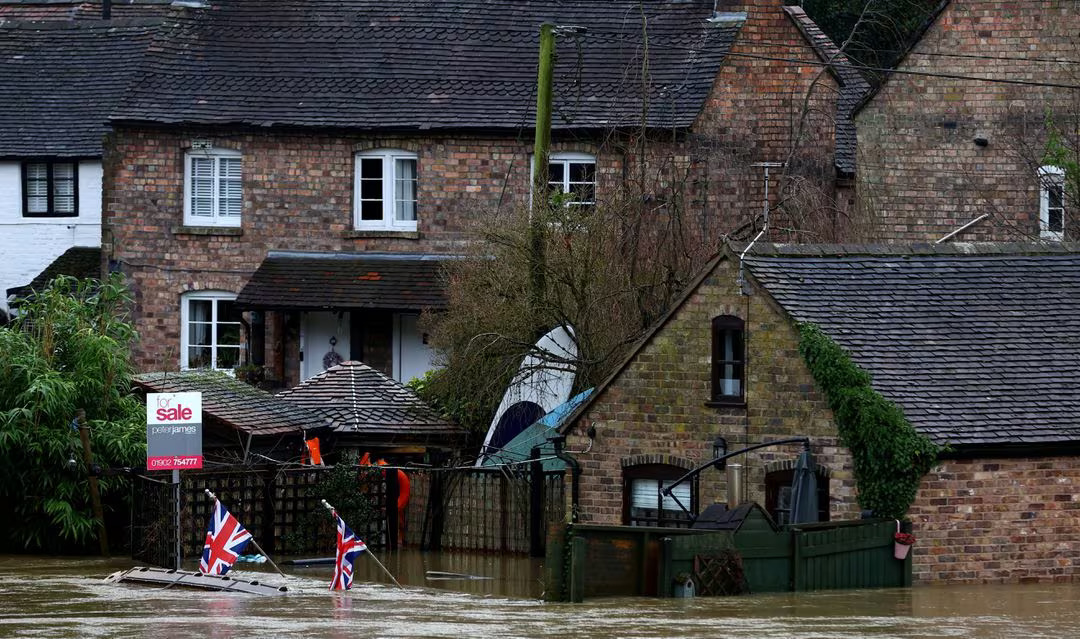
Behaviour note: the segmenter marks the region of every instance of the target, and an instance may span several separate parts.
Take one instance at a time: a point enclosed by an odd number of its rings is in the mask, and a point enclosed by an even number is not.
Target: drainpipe
[[[102,0],[102,19],[107,20],[111,19],[111,0]]]
[[[570,466],[572,471],[571,484],[571,523],[576,523],[578,518],[579,494],[579,479],[582,471],[579,462],[573,457],[566,453],[563,449],[565,442],[565,436],[558,436],[550,439],[553,443],[555,456],[565,462]]]

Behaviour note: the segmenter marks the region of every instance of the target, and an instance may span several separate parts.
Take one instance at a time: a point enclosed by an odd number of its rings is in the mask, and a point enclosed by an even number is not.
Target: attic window
[[[745,373],[744,350],[744,321],[738,317],[723,315],[712,319],[711,403],[728,404],[741,404],[744,400]]]
[[[74,162],[65,162],[46,160],[26,161],[22,164],[23,210],[23,217],[78,217],[78,164]]]

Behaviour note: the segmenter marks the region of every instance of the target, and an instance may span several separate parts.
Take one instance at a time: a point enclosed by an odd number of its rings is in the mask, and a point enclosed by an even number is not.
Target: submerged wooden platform
[[[237,579],[230,576],[207,575],[197,572],[180,571],[154,567],[136,567],[123,571],[119,571],[106,578],[106,582],[119,583],[128,583],[175,587],[192,588],[215,591],[238,592],[263,595],[279,595],[289,592],[287,587],[264,584],[256,580],[247,580]]]

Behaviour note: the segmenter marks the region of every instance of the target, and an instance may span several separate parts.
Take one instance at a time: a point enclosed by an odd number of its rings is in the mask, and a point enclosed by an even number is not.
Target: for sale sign
[[[152,393],[147,395],[147,470],[194,469],[202,468],[202,409],[200,391],[179,393]]]

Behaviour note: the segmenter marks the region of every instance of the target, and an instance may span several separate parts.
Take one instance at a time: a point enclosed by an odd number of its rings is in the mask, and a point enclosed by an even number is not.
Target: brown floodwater
[[[542,584],[540,563],[529,559],[405,551],[381,558],[405,587],[402,591],[390,584],[370,559],[359,561],[357,584],[348,592],[328,592],[331,566],[283,567],[288,577],[268,574],[268,565],[239,564],[238,576],[289,586],[289,594],[271,597],[104,583],[107,574],[134,565],[128,560],[0,556],[0,637],[84,638],[425,637],[479,638],[508,637],[684,638],[699,637],[776,638],[1061,638],[1080,637],[1080,585],[993,585],[845,591],[666,600],[639,598],[596,599],[580,604],[554,604],[541,602]]]

